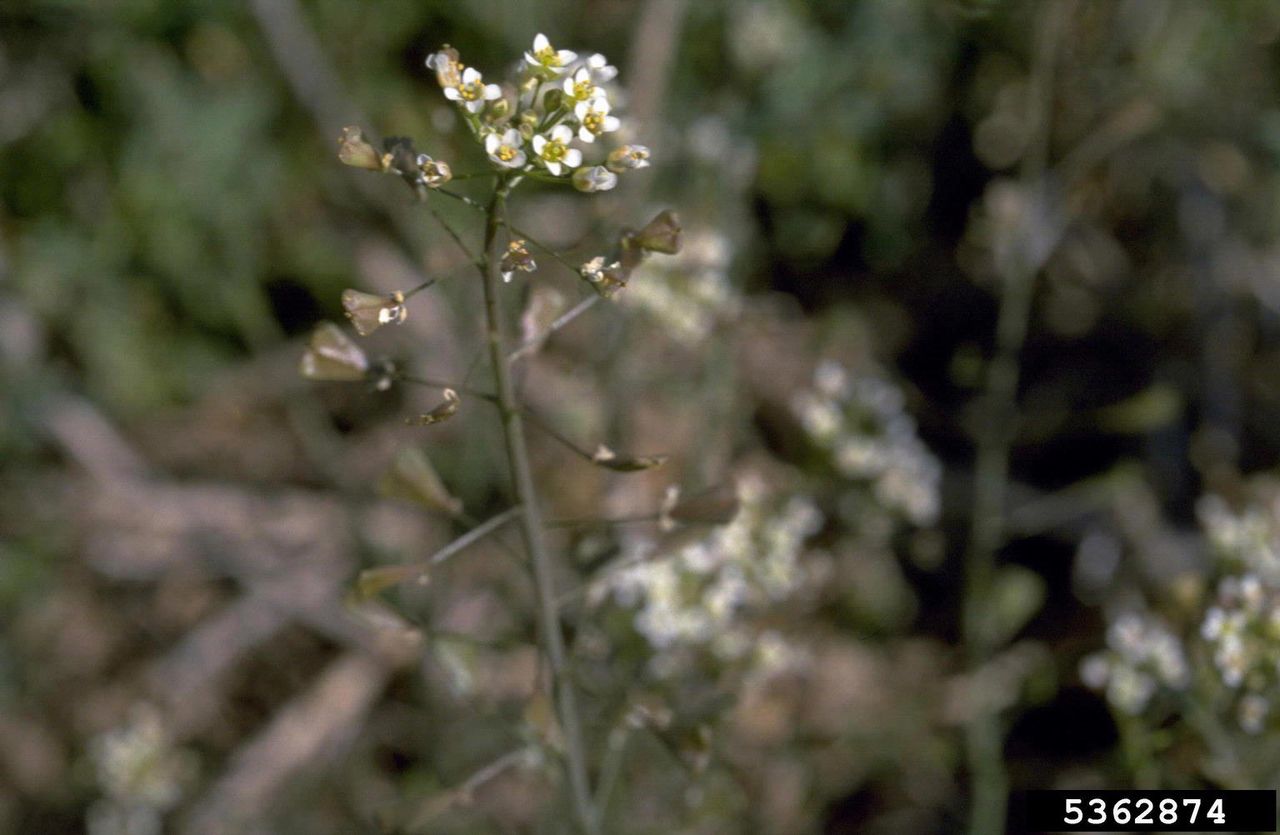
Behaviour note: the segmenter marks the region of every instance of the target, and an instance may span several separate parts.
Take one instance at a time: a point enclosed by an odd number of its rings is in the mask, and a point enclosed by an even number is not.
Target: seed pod
[[[362,349],[348,338],[338,326],[330,322],[323,322],[313,331],[307,351],[303,354],[300,364],[300,372],[306,379],[350,382],[364,379],[369,368],[369,361]]]
[[[398,454],[392,466],[382,477],[379,483],[379,491],[386,496],[416,502],[428,510],[452,516],[458,515],[464,509],[461,500],[450,493],[425,453],[412,447],[403,450]]]
[[[386,161],[373,145],[367,141],[361,129],[355,126],[348,126],[343,128],[339,141],[339,158],[342,163],[350,166],[373,171],[386,171]]]
[[[630,236],[630,241],[646,251],[668,254],[677,254],[681,247],[681,227],[675,213],[669,210],[663,210],[639,231]]]
[[[346,316],[352,323],[359,335],[366,336],[372,333],[385,324],[393,323],[398,324],[404,322],[407,316],[407,309],[403,293],[397,291],[387,296],[375,295],[349,288],[344,290],[341,297]]]
[[[592,456],[592,462],[606,469],[618,472],[637,472],[656,468],[661,466],[667,461],[669,456],[663,455],[641,456],[622,456],[604,444],[599,444]]]
[[[456,391],[450,388],[445,388],[442,393],[445,401],[430,411],[413,418],[407,418],[405,422],[410,425],[425,426],[442,422],[452,417],[457,411],[460,399]]]

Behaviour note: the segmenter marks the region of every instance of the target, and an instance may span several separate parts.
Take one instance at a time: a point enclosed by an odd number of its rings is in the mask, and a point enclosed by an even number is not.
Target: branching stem
[[[556,706],[564,736],[566,769],[574,810],[580,827],[586,835],[599,835],[599,826],[591,796],[575,687],[569,670],[555,590],[550,556],[545,545],[542,514],[532,476],[519,406],[504,347],[504,320],[499,295],[503,283],[499,267],[504,248],[498,232],[503,224],[509,185],[501,178],[497,184],[487,213],[484,238],[483,281],[487,333],[486,337],[516,502],[525,510],[520,517],[521,536],[532,565],[538,600],[538,616],[544,651],[552,674]]]

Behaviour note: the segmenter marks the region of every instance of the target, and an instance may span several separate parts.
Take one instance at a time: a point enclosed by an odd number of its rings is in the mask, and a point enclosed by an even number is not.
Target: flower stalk
[[[536,587],[539,627],[553,683],[555,702],[564,737],[565,762],[571,796],[579,827],[589,835],[600,832],[591,795],[576,693],[569,671],[550,559],[545,543],[542,515],[531,471],[519,405],[511,376],[504,339],[504,319],[499,297],[502,285],[501,260],[505,250],[498,231],[504,223],[505,205],[509,187],[504,179],[499,179],[489,206],[484,234],[483,283],[487,344],[515,499],[524,510],[520,517],[520,533],[531,563]]]

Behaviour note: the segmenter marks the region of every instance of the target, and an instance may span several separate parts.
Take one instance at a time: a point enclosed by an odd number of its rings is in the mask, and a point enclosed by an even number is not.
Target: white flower
[[[427,67],[435,72],[439,83],[442,88],[456,88],[462,83],[461,78],[463,66],[458,59],[458,53],[447,45],[444,49],[428,56],[425,62]]]
[[[490,133],[485,138],[485,150],[491,160],[498,165],[507,168],[520,168],[526,164],[526,155],[521,148],[522,140],[518,130],[511,128],[500,135],[496,133]]]
[[[624,145],[610,152],[606,161],[606,166],[612,171],[620,173],[626,170],[641,169],[650,166],[650,151],[645,145]]]
[[[578,167],[582,161],[582,155],[579,150],[567,147],[573,138],[572,129],[565,125],[556,125],[547,135],[537,134],[532,137],[532,146],[538,160],[552,175],[559,176],[563,166],[573,169]]]
[[[611,81],[617,74],[617,68],[609,64],[605,56],[596,52],[585,60],[585,66],[594,82],[601,84]]]
[[[562,87],[567,98],[573,102],[581,102],[588,101],[604,95],[602,90],[597,86],[589,68],[583,65],[570,77],[565,78]]]
[[[486,102],[499,98],[502,94],[499,86],[495,84],[484,85],[481,73],[473,68],[466,68],[462,73],[456,85],[446,86],[443,90],[445,97],[449,100],[462,103],[470,113],[477,113],[483,109]]]
[[[525,60],[531,66],[538,69],[549,71],[555,75],[560,74],[565,66],[577,58],[577,53],[567,50],[555,50],[544,34],[539,33],[534,40],[532,50],[525,53]]]
[[[580,191],[589,193],[609,190],[615,187],[617,183],[617,175],[602,166],[578,168],[572,176],[573,185]]]
[[[578,103],[575,108],[575,114],[581,125],[578,135],[581,140],[589,143],[593,142],[597,136],[618,130],[620,122],[617,118],[609,115],[610,105],[606,98],[598,97],[590,101]]]

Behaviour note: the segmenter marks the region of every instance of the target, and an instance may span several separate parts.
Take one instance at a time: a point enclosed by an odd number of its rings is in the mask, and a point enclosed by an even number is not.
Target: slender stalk
[[[579,302],[572,308],[552,322],[545,331],[533,337],[527,342],[523,344],[509,354],[508,361],[513,362],[538,349],[556,332],[567,325],[587,310],[594,306],[602,297],[598,295],[592,295]]]
[[[564,736],[566,769],[575,812],[580,828],[588,835],[598,835],[599,827],[591,797],[575,688],[570,676],[555,591],[550,557],[545,545],[542,516],[532,476],[518,403],[503,342],[504,323],[499,294],[502,283],[500,268],[502,246],[498,233],[503,223],[508,184],[499,179],[488,211],[485,225],[483,284],[489,354],[516,500],[524,510],[520,517],[522,538],[532,564],[538,600],[538,615],[544,650],[553,680],[555,700]]]
[[[1020,357],[1029,326],[1037,274],[1041,265],[1024,257],[1013,259],[1002,276],[996,337],[996,352],[987,369],[984,396],[985,419],[978,434],[971,525],[965,561],[962,631],[969,668],[978,669],[998,650],[990,628],[990,610],[998,551],[1008,535],[1005,508],[1009,478],[1009,459],[1016,431]],[[980,709],[965,725],[965,743],[971,790],[968,832],[972,835],[990,835],[1005,831],[1009,779],[1004,760],[1004,729],[999,714]],[[1045,5],[1034,44],[1028,119],[1035,132],[1022,161],[1020,179],[1025,189],[1041,188],[1048,150],[1048,117],[1053,63],[1062,31],[1072,6],[1068,1]]]

